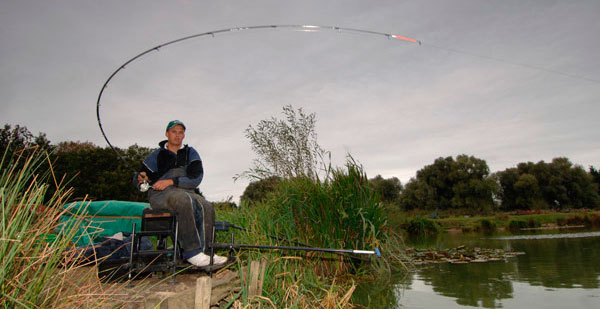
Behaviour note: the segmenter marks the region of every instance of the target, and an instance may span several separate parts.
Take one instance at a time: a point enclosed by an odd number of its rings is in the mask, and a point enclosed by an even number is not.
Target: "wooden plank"
[[[195,300],[194,309],[210,309],[210,302],[211,298],[212,288],[211,278],[207,276],[203,276],[198,278],[196,282]]]
[[[234,280],[238,280],[239,282],[239,277],[238,273],[230,271],[225,271],[225,273],[221,276],[223,277],[216,277],[218,278],[213,277],[212,284],[213,289],[214,289],[222,285],[224,285],[228,284],[232,281]]]
[[[258,288],[260,269],[260,263],[257,261],[251,261],[250,270],[250,280],[248,296],[250,297],[255,296],[259,296],[258,292]]]
[[[144,309],[160,309],[162,302],[164,301],[157,297],[149,297],[144,300]],[[167,306],[162,306],[165,307]]]
[[[239,283],[239,281],[235,282],[233,281],[231,286],[227,286],[223,285],[220,287],[212,290],[211,297],[211,306],[218,304],[220,301],[233,294],[239,292],[240,288]]]
[[[167,308],[191,308],[195,307],[195,300],[194,289],[186,289],[185,291],[181,292],[174,296],[169,297],[167,300]]]
[[[267,265],[267,263],[266,259],[261,259],[260,268],[260,274],[258,283],[258,287],[257,289],[258,295],[262,296],[263,286],[265,273]]]

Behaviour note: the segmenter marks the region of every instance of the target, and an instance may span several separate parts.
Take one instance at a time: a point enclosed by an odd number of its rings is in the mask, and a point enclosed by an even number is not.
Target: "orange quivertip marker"
[[[421,44],[421,42],[415,39],[407,37],[396,35],[391,35],[392,38],[394,38],[408,41]]]

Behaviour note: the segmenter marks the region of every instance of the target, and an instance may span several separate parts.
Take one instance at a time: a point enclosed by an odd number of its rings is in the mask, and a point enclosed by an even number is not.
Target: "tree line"
[[[536,163],[530,162],[519,163],[516,167],[510,168],[490,174],[487,164],[484,160],[465,155],[459,155],[455,159],[451,157],[439,158],[433,163],[418,171],[416,177],[410,180],[402,194],[400,205],[406,209],[448,209],[465,208],[481,211],[497,209],[506,211],[517,210],[548,209],[564,210],[570,208],[596,208],[600,204],[598,171],[591,166],[588,173],[582,166],[571,163],[569,159],[563,157],[555,158],[550,162],[540,161]]]
[[[466,155],[459,155],[455,157],[441,157],[418,171],[404,186],[397,177],[384,178],[380,175],[369,179],[372,189],[377,192],[381,201],[406,211],[417,210],[451,210],[465,209],[479,213],[500,210],[505,211],[547,209],[563,210],[571,208],[596,208],[600,206],[600,172],[592,166],[587,172],[582,166],[573,164],[565,157],[554,158],[550,163],[545,161],[520,163],[515,167],[491,174],[485,160]],[[276,178],[270,177],[263,180],[251,182],[241,198],[242,202],[250,203],[266,199],[269,191],[276,185]]]
[[[408,211],[416,209],[431,210],[467,209],[478,212],[542,209],[595,208],[600,206],[600,172],[592,166],[587,171],[581,166],[574,164],[567,158],[560,157],[548,162],[525,162],[492,174],[485,160],[467,155],[459,155],[455,157],[441,157],[421,169],[404,186],[396,176],[387,179],[379,175],[368,180],[371,186],[378,194],[382,202]],[[10,158],[10,154],[34,147],[49,153],[49,163],[57,180],[73,187],[75,200],[87,197],[91,199],[145,201],[145,195],[132,188],[131,180],[138,164],[153,149],[134,145],[124,149],[116,148],[126,161],[119,159],[111,148],[97,146],[88,142],[60,142],[54,146],[42,132],[35,136],[25,127],[17,125],[13,127],[7,124],[0,131],[0,154],[7,154],[4,158]],[[277,185],[279,176],[274,173],[266,173],[265,177],[249,183],[241,198],[242,204],[248,204],[266,199],[268,193]],[[315,178],[315,148],[322,157],[324,152],[315,144],[303,147],[313,151],[303,151],[314,164],[308,168]],[[273,166],[279,162],[297,162],[303,158],[283,159],[279,156],[273,159]],[[283,109],[294,126],[293,108]],[[300,114],[296,121],[303,121],[315,115]],[[294,150],[289,153],[297,154],[303,152]],[[288,164],[296,169],[299,164]],[[294,145],[305,145],[310,143],[294,143]],[[309,140],[310,134],[302,134]],[[274,139],[265,138],[272,144]],[[282,136],[281,141],[290,140]]]
[[[6,160],[14,160],[13,164],[23,164],[22,160],[18,160],[19,154],[24,151],[44,151],[48,153],[48,159],[41,170],[49,171],[54,175],[51,179],[56,179],[56,183],[65,185],[74,189],[72,198],[76,200],[88,199],[99,200],[115,200],[146,201],[146,196],[133,188],[132,182],[134,171],[138,169],[141,162],[153,149],[134,145],[124,149],[117,148],[126,161],[120,160],[110,147],[100,147],[88,142],[71,141],[52,144],[43,132],[35,136],[25,127],[17,125],[13,126],[6,124],[0,131],[0,155]],[[51,183],[47,195],[51,196],[56,186],[55,182]]]

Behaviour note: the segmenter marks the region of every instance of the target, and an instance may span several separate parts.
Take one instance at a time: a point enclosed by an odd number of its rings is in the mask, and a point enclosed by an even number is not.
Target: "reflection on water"
[[[572,298],[580,293],[582,297],[586,295],[600,296],[599,282],[600,274],[600,232],[588,233],[527,235],[487,238],[479,236],[458,235],[456,236],[444,235],[436,240],[435,247],[452,247],[466,242],[471,246],[511,249],[524,252],[527,254],[501,262],[462,264],[436,264],[422,267],[404,284],[409,287],[403,293],[404,298],[410,298],[412,286],[429,285],[435,294],[446,297],[449,302],[465,306],[480,306],[490,308],[504,307],[510,302],[511,306],[524,307],[532,295],[537,295],[533,307],[574,306],[574,302],[583,305],[590,304],[594,308],[600,308],[600,297],[587,297],[588,302],[582,302]],[[556,294],[570,295],[570,297],[562,297],[557,303]],[[423,308],[430,307],[426,304],[421,304]],[[407,302],[400,301],[405,307]],[[431,241],[425,243],[432,245]]]
[[[496,300],[512,297],[513,290],[511,281],[508,275],[513,271],[512,267],[512,263],[502,263],[493,262],[489,263],[484,263],[462,264],[458,265],[452,264],[438,264],[424,268],[419,271],[419,278],[428,285],[431,285],[436,293],[446,296],[456,298],[456,302],[461,305],[465,305],[476,306],[480,305],[491,308],[496,307]]]
[[[460,264],[432,264],[419,266],[416,272],[390,283],[388,289],[395,289],[396,300],[390,301],[389,292],[384,302],[360,301],[366,305],[381,307],[424,308],[447,308],[469,306],[492,308],[600,308],[600,239],[600,232],[572,233],[560,233],[550,234],[546,233],[511,236],[453,235],[444,234],[432,239],[421,239],[410,245],[418,247],[451,248],[463,245],[474,247],[511,249],[525,252],[526,254],[499,262]],[[385,283],[377,286],[378,293],[367,293],[375,297],[385,295]],[[373,288],[373,285],[362,290]]]

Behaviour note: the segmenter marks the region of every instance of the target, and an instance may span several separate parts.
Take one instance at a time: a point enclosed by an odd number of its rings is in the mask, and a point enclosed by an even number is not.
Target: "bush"
[[[421,217],[417,217],[410,220],[407,224],[405,228],[409,235],[416,236],[420,236],[432,234],[436,234],[438,231],[437,225],[434,221]]]
[[[526,221],[518,220],[510,220],[508,226],[510,231],[517,231],[521,229],[526,228],[528,227],[528,223]]]
[[[272,176],[267,178],[256,181],[251,182],[245,189],[240,199],[240,203],[244,205],[250,205],[254,204],[258,202],[263,202],[267,200],[268,194],[274,192],[281,181],[281,178],[276,176]]]
[[[503,212],[499,212],[494,215],[494,219],[497,221],[507,221],[509,218],[508,214],[507,214]]]
[[[218,201],[216,202],[211,202],[217,211],[225,209],[233,209],[238,207],[236,203],[235,202],[227,201]]]
[[[480,226],[482,231],[485,233],[491,233],[495,231],[496,231],[496,223],[487,219],[482,219],[480,222]]]
[[[566,216],[568,217],[564,219],[565,224],[562,225],[572,225],[570,226],[584,225],[587,227],[599,227],[600,225],[600,214],[597,214],[593,213],[591,214],[576,215],[572,215]]]
[[[534,220],[533,218],[529,218],[527,222],[527,227],[530,228],[536,228],[541,227],[541,224],[539,220]]]
[[[600,227],[600,214],[589,214],[589,218],[590,226],[595,227]]]
[[[566,218],[557,218],[556,220],[556,224],[559,226],[565,226],[567,225],[567,221]]]
[[[568,215],[566,219],[566,225],[574,226],[579,225],[589,225],[587,224],[586,223],[586,219],[584,216],[578,215]]]

